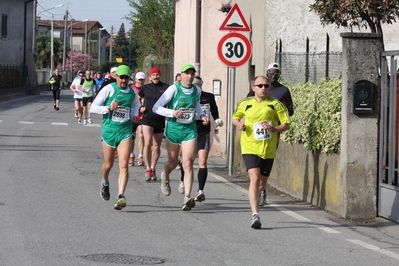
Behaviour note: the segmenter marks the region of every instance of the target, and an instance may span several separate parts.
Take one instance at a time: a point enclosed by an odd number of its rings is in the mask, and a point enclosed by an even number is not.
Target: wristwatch
[[[107,106],[107,110],[110,111],[111,111],[110,108],[110,106]]]
[[[274,128],[273,126],[271,129],[271,132],[275,132],[276,130],[275,126]]]

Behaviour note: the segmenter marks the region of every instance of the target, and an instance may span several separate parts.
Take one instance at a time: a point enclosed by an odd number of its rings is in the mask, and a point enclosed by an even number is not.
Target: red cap
[[[150,73],[150,75],[154,74],[158,74],[161,75],[161,70],[157,67],[155,67],[151,69],[149,73]]]

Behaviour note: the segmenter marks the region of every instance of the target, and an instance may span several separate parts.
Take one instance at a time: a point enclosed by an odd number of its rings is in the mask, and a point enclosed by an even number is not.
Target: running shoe
[[[114,205],[114,209],[116,210],[120,210],[125,207],[126,207],[126,200],[124,195],[120,194],[118,197],[116,204]]]
[[[130,166],[134,166],[134,164],[135,156],[130,156],[128,164]]]
[[[142,157],[140,157],[137,163],[138,166],[144,166],[144,161]]]
[[[56,105],[54,103],[54,108],[56,111]]]
[[[266,199],[267,193],[266,195],[266,190],[264,190],[260,192],[259,195],[259,206],[263,206],[266,205],[267,201]]]
[[[89,124],[92,124],[93,123],[91,118],[89,118],[88,121]]]
[[[151,182],[151,170],[150,169],[146,169],[145,177],[145,181],[149,182],[150,180]]]
[[[100,192],[101,197],[104,201],[108,201],[110,199],[109,184],[105,185],[103,184],[105,183],[101,182],[101,194]]]
[[[193,198],[185,197],[183,203],[183,205],[182,210],[185,211],[190,211],[191,209],[195,207],[195,200]]]
[[[161,189],[162,193],[166,196],[169,196],[171,193],[170,185],[169,184],[169,180],[165,180],[165,175],[163,171],[161,174],[161,181],[162,181],[161,185]]]
[[[157,181],[157,177],[155,171],[155,169],[151,169],[151,174],[150,172],[151,180],[151,181],[155,181],[153,182]]]
[[[199,191],[196,197],[195,196],[195,201],[196,201],[200,202],[205,201],[205,196],[203,192],[204,191]]]
[[[260,219],[259,214],[255,213],[252,216],[252,220],[251,227],[254,229],[260,229],[261,227],[261,223]]]
[[[179,193],[184,194],[184,182],[182,181],[181,180],[178,188]]]
[[[75,111],[75,118],[78,118],[78,113],[79,112]]]
[[[59,107],[57,105],[56,110],[57,111],[59,111]]]
[[[84,119],[83,124],[83,125],[87,125],[87,119]]]
[[[78,124],[81,124],[81,119],[78,119]]]

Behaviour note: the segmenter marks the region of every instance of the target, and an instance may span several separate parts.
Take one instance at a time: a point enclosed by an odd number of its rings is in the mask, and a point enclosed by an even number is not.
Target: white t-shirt
[[[81,99],[83,96],[83,92],[78,89],[81,85],[80,86],[81,80],[79,79],[75,79],[72,83],[71,87],[75,86],[76,90],[76,91],[73,96],[74,100],[76,98]]]

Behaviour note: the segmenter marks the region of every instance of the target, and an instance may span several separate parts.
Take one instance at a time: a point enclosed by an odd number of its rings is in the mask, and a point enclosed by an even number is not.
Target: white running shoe
[[[252,220],[251,227],[254,229],[260,229],[261,227],[261,223],[260,219],[259,214],[255,213],[252,216]]]
[[[89,118],[88,121],[89,124],[92,124],[93,123],[91,118]]]
[[[78,118],[78,112],[75,111],[75,118]]]
[[[200,202],[205,201],[205,196],[203,192],[204,191],[199,191],[196,197],[195,196],[195,201]]]
[[[87,125],[87,119],[84,119],[83,124],[83,125]]]
[[[78,124],[81,124],[81,119],[78,119]]]

